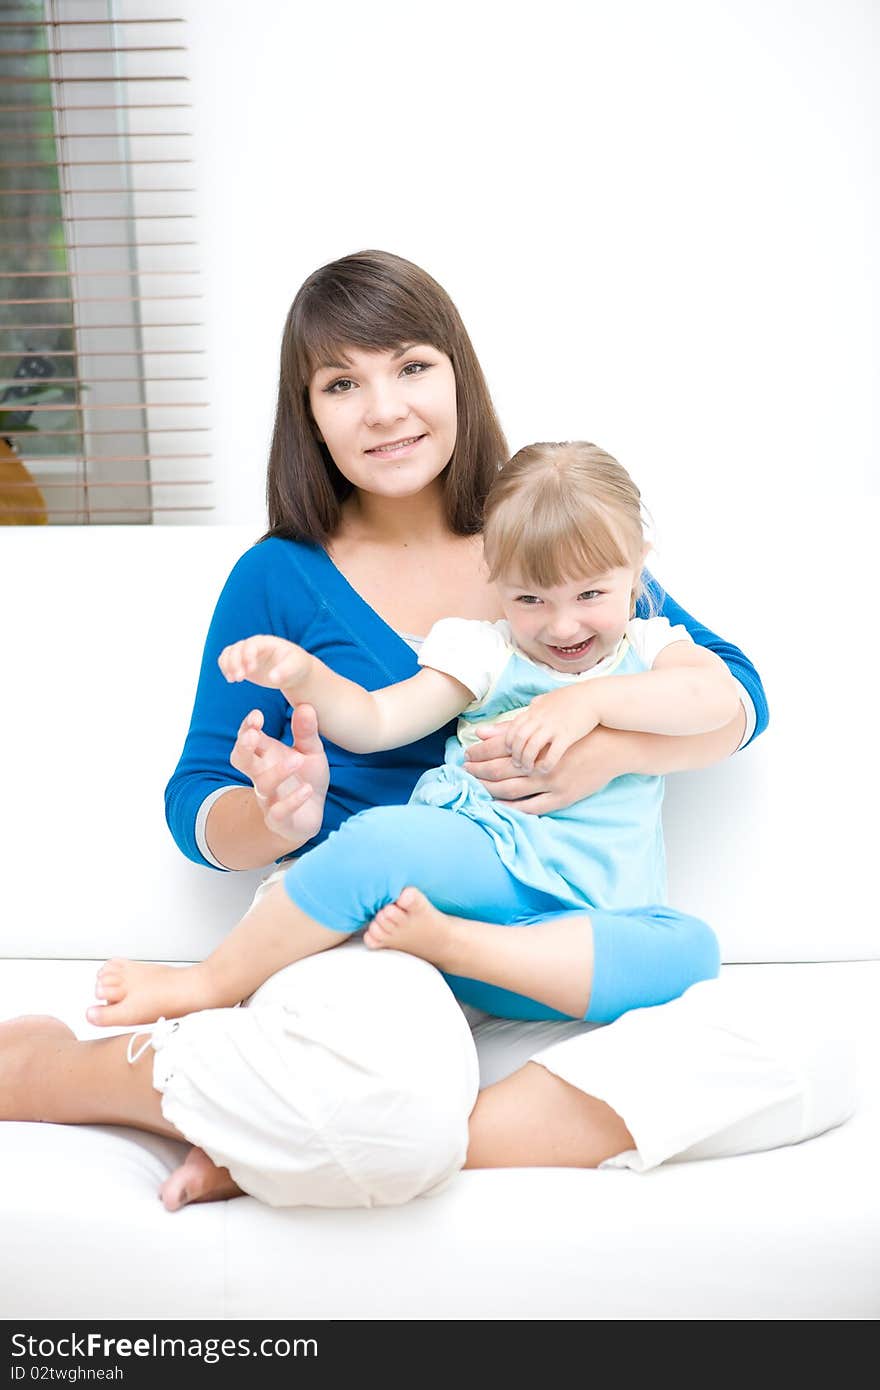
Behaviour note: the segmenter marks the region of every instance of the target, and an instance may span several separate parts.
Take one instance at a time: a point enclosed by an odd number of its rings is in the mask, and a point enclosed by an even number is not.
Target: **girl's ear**
[[[640,584],[641,572],[641,568],[639,574],[635,576],[635,581],[634,586],[631,592],[630,613],[629,614],[630,618],[634,618],[637,608],[637,592]],[[641,558],[642,562],[642,569],[652,547],[647,542],[643,545]]]

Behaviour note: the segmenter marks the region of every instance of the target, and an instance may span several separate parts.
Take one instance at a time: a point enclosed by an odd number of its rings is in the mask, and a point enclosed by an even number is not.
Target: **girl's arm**
[[[591,681],[549,692],[534,699],[527,710],[512,722],[506,738],[513,761],[529,772],[537,763],[551,771],[568,748],[601,724],[607,728],[675,736],[702,734],[723,728],[734,718],[740,703],[739,689],[722,661],[711,652],[684,641],[668,644],[657,656],[650,671],[619,676],[600,676]]]
[[[281,692],[292,706],[304,702],[315,706],[322,732],[333,742],[355,753],[370,753],[400,747],[413,742],[442,727],[474,700],[472,692],[455,677],[425,666],[414,677],[371,692],[335,672],[297,644],[269,635],[255,635],[224,649],[217,663],[229,683],[247,680]]]
[[[669,644],[656,656],[651,670],[640,674],[596,678],[590,693],[598,716],[597,723],[615,729],[678,736],[708,733],[725,726],[735,717],[740,703],[739,688],[723,662],[711,652],[684,641]]]

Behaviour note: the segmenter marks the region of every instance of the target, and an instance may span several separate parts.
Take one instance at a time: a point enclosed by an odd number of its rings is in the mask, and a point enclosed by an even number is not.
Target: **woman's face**
[[[430,345],[414,344],[397,351],[348,348],[339,361],[319,367],[311,379],[308,396],[318,432],[343,476],[358,490],[390,498],[412,497],[436,480],[448,464],[455,444],[457,427],[456,386],[451,359]]]

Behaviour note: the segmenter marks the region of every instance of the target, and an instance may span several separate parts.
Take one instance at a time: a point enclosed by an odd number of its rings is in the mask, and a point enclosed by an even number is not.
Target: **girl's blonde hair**
[[[484,507],[484,549],[492,580],[510,575],[518,582],[548,589],[580,577],[598,575],[622,566],[633,567],[639,576],[632,595],[632,612],[644,589],[641,577],[644,540],[641,494],[624,468],[611,456],[591,442],[536,443],[522,448],[496,473]]]

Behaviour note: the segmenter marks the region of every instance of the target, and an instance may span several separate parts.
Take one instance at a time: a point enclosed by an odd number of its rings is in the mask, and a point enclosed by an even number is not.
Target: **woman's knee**
[[[467,1148],[468,1120],[479,1087],[479,1069],[471,1032],[443,977],[425,961],[399,952],[371,952],[356,940],[334,951],[306,959],[279,973],[246,1008],[193,1016],[211,1036],[201,1039],[197,1027],[183,1025],[174,1039],[187,1045],[184,1095],[189,1106],[202,1089],[199,1125],[212,1125],[211,1135],[194,1124],[186,1131],[229,1170],[243,1189],[273,1205],[363,1206],[398,1204],[441,1187],[463,1166]],[[223,1128],[218,1138],[211,1120],[219,1111]],[[221,1087],[225,1102],[218,1108],[214,1087]]]

